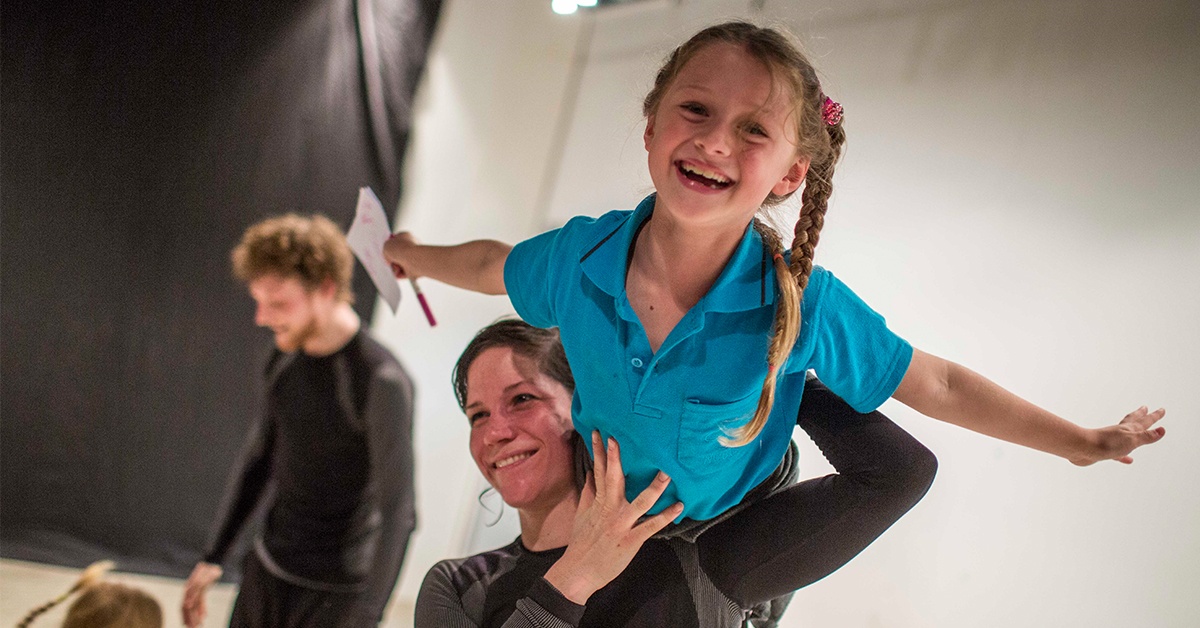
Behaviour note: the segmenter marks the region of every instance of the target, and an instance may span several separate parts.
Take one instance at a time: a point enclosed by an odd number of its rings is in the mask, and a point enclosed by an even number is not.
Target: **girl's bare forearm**
[[[468,290],[495,295],[506,294],[503,276],[504,263],[512,246],[495,240],[477,240],[455,245],[446,246],[424,245],[410,245],[403,250],[401,266],[410,277],[428,277],[444,283]]]
[[[1087,455],[1095,447],[1093,431],[1073,423],[1021,398],[981,375],[965,367],[919,351],[914,351],[913,363],[894,396],[907,405],[928,416],[996,438],[1074,460]]]

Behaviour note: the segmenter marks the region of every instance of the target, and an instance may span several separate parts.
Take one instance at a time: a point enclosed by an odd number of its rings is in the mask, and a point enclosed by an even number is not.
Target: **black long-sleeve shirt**
[[[275,487],[262,534],[255,542],[255,550],[271,573],[292,584],[318,590],[360,592],[382,612],[397,579],[410,535],[415,527],[412,437],[412,384],[393,354],[361,330],[343,348],[326,357],[274,352],[267,365],[265,408],[252,428],[204,561],[219,565],[270,483]]]
[[[684,540],[655,538],[647,541],[624,571],[590,598],[586,606],[572,603],[544,579],[544,574],[564,554],[566,547],[543,551],[528,550],[519,538],[507,546],[466,558],[440,561],[427,573],[417,600],[415,615],[416,628],[574,628],[624,626],[739,628],[746,625],[776,626],[791,596],[745,608],[720,591],[700,566],[696,544]]]

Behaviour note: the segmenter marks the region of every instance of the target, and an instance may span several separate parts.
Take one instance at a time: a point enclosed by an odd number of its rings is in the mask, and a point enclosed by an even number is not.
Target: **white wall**
[[[1200,498],[1191,451],[1200,436],[1194,381],[1200,369],[1200,131],[1200,9],[1191,2],[986,2],[924,1],[781,2],[651,1],[586,16],[554,16],[546,2],[532,0],[448,1],[425,81],[408,162],[401,224],[431,243],[490,236],[514,242],[576,214],[631,207],[649,187],[641,144],[640,99],[665,52],[699,27],[734,15],[787,26],[805,42],[831,93],[846,106],[849,141],[816,260],[837,273],[918,347],[967,364],[1033,401],[1087,426],[1111,423],[1140,404],[1168,407],[1166,440],[1138,454],[1132,468],[1111,462],[1081,470],[1050,456],[984,438],[889,405],[884,409],[937,453],[942,466],[931,493],[906,517],[844,569],[797,594],[787,625],[872,627],[1111,626],[1191,627],[1200,621]],[[403,357],[418,379],[419,525],[400,590],[400,603],[411,602],[425,570],[438,558],[463,554],[475,523],[480,480],[466,452],[466,426],[449,389],[449,368],[476,328],[511,310],[503,298],[477,296],[425,282],[439,325],[429,330],[409,294],[396,317],[382,307],[374,327]],[[806,474],[828,472],[818,452],[801,436]],[[588,44],[574,100],[572,59],[579,40]]]

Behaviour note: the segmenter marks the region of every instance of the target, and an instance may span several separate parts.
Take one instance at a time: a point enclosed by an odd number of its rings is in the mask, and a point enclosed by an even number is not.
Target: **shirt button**
[[[643,361],[639,358],[634,358],[631,360],[631,364],[636,368],[641,368],[643,365]]]

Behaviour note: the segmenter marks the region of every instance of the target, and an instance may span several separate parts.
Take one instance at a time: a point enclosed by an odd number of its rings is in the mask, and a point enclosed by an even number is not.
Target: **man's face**
[[[322,296],[318,291],[307,289],[297,277],[268,274],[252,280],[248,283],[249,292],[256,303],[255,325],[268,328],[273,332],[276,346],[283,352],[293,352],[299,349],[310,339],[316,335],[319,328],[319,303]]]

